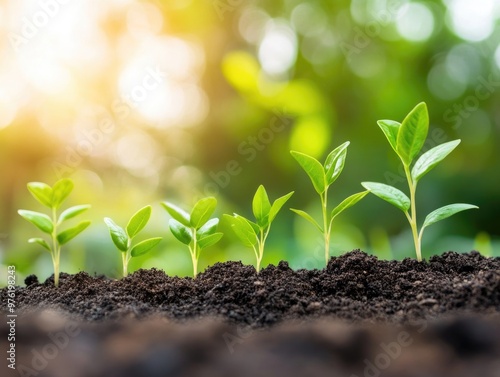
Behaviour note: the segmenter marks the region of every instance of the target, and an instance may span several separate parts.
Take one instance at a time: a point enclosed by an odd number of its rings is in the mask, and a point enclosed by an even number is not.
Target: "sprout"
[[[422,260],[421,249],[422,236],[425,228],[437,222],[465,210],[479,207],[473,205],[459,203],[449,205],[439,208],[427,215],[420,230],[418,230],[416,208],[416,189],[418,181],[454,150],[461,141],[456,140],[441,144],[429,150],[421,155],[412,166],[413,162],[422,149],[428,134],[429,118],[426,104],[422,102],[415,107],[406,117],[401,124],[392,120],[381,120],[377,122],[392,148],[401,160],[408,183],[410,194],[410,198],[403,192],[389,185],[373,182],[363,182],[362,185],[372,193],[403,211],[409,221],[413,237],[418,262]]]
[[[169,222],[169,227],[172,233],[179,241],[188,246],[192,261],[193,267],[193,277],[197,277],[198,262],[201,250],[209,247],[215,244],[222,238],[223,234],[216,232],[219,220],[216,218],[209,219],[215,210],[218,201],[213,197],[208,197],[200,200],[195,204],[190,214],[175,205],[168,202],[161,203],[162,205],[172,217]]]
[[[18,213],[25,219],[50,236],[49,242],[42,238],[29,238],[28,243],[37,243],[47,250],[51,255],[54,268],[54,283],[57,287],[59,283],[60,253],[61,246],[67,243],[83,231],[90,225],[90,221],[84,221],[73,227],[60,232],[60,225],[89,209],[91,205],[79,205],[71,207],[63,211],[58,218],[57,211],[74,188],[74,183],[69,179],[61,179],[55,183],[53,187],[41,182],[30,182],[27,186],[29,191],[37,201],[51,210],[51,216],[38,212],[26,210],[19,210]]]
[[[111,238],[114,244],[121,253],[122,258],[123,274],[125,278],[128,274],[128,264],[131,258],[143,255],[151,251],[162,239],[162,237],[157,237],[144,240],[132,246],[132,240],[147,224],[150,218],[152,209],[151,206],[146,206],[134,214],[129,221],[126,228],[126,231],[115,223],[111,218],[105,218],[104,221],[109,229]]]

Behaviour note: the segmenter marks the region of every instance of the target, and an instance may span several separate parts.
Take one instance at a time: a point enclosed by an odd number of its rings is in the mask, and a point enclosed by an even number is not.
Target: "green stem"
[[[51,235],[52,239],[52,258],[54,270],[54,285],[57,287],[59,284],[59,278],[60,256],[60,246],[57,240],[57,217],[56,208],[52,208],[52,213],[53,231]]]
[[[324,195],[321,195],[322,210],[323,218],[323,228],[324,236],[325,256],[325,265],[328,265],[330,244],[330,227],[328,224],[327,202],[327,189],[325,189]]]
[[[196,236],[196,229],[192,228],[193,240],[193,246],[194,247],[190,248],[191,257],[193,265],[193,276],[195,279],[197,275],[198,263],[198,248]]]
[[[128,256],[128,252],[129,252],[128,250],[125,252],[120,253],[122,254],[123,277],[127,277],[128,275],[128,260],[129,262]]]
[[[263,258],[265,243],[270,230],[270,224],[265,232],[261,227],[260,232],[260,237],[258,241],[258,251],[254,249],[256,253],[257,261],[257,274],[260,270],[260,266]]]
[[[407,217],[411,227],[415,248],[418,262],[422,260],[421,251],[421,237],[418,232],[416,210],[416,189],[417,183],[412,180],[410,171],[409,166],[404,165],[405,173],[406,174],[410,192],[410,203],[411,215],[406,212]]]
[[[259,259],[260,251],[260,243],[259,245],[259,249],[257,250],[258,249],[254,246],[252,246],[254,251],[254,253],[256,257],[256,270],[258,274],[260,270],[260,257]]]

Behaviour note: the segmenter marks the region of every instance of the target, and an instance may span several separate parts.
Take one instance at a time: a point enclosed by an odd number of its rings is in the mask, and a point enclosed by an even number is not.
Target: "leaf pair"
[[[351,142],[348,141],[333,150],[327,157],[324,165],[311,156],[295,151],[291,151],[292,155],[297,161],[310,178],[317,193],[322,195],[328,188],[340,175],[344,167],[347,154],[347,148]]]
[[[130,219],[125,230],[114,222],[111,218],[106,217],[104,220],[109,230],[111,238],[117,249],[123,253],[122,257],[123,263],[123,271],[125,277],[128,273],[128,263],[131,258],[143,255],[151,251],[162,239],[161,237],[157,237],[144,240],[132,246],[132,240],[146,226],[150,218],[152,210],[151,206],[145,206],[134,214]]]
[[[217,205],[217,200],[213,197],[207,197],[200,200],[195,204],[190,214],[172,203],[166,202],[160,203],[172,217],[169,221],[169,228],[176,239],[182,243],[188,245],[193,264],[193,276],[196,277],[197,273],[197,267],[200,251],[214,245],[222,238],[223,234],[216,231],[219,221],[217,218],[210,218],[213,214]]]
[[[420,152],[427,137],[429,125],[429,118],[426,103],[420,103],[407,115],[401,124],[392,120],[381,120],[377,122],[389,143],[402,162],[408,182],[410,193],[410,198],[400,190],[385,184],[373,182],[365,182],[361,184],[375,195],[400,209],[406,214],[411,226],[418,260],[421,260],[421,240],[425,227],[451,216],[456,213],[469,209],[478,207],[467,204],[453,204],[437,209],[427,216],[420,231],[417,231],[417,226],[415,196],[418,181],[454,150],[459,144],[461,140],[455,140],[441,144],[423,153],[411,167],[414,160]]]
[[[292,155],[308,175],[316,191],[320,195],[323,219],[323,225],[321,225],[310,215],[304,211],[296,209],[291,210],[312,224],[324,235],[325,243],[325,260],[328,264],[329,254],[329,247],[331,230],[334,218],[347,209],[354,205],[367,195],[368,191],[359,192],[350,196],[344,200],[329,213],[327,206],[328,190],[331,184],[335,182],[342,172],[344,167],[347,154],[347,148],[351,142],[347,141],[336,148],[328,155],[323,166],[313,157],[295,151],[291,151]]]
[[[236,235],[245,246],[253,248],[256,256],[257,262],[256,269],[259,273],[266,240],[270,230],[271,224],[283,206],[295,192],[291,192],[277,199],[271,204],[267,193],[263,185],[259,185],[252,202],[252,208],[256,223],[249,220],[242,216],[235,214],[232,216],[224,215]]]
[[[31,223],[43,232],[49,235],[53,244],[51,245],[44,238],[29,238],[28,243],[35,243],[40,245],[51,253],[53,257],[54,271],[54,280],[56,287],[58,284],[59,271],[60,248],[86,229],[90,225],[90,221],[84,221],[75,226],[60,232],[59,227],[61,224],[79,215],[89,209],[91,205],[79,205],[71,207],[63,211],[58,218],[56,214],[63,202],[70,194],[74,187],[74,183],[69,179],[61,179],[55,183],[53,187],[41,182],[32,182],[28,183],[27,188],[36,200],[43,205],[51,209],[53,218],[43,213],[27,210],[19,210],[18,212],[23,218]]]
[[[64,178],[56,182],[53,187],[41,182],[30,182],[28,185],[28,189],[35,199],[45,206],[52,209],[58,209],[64,201],[71,193],[74,187],[74,183],[69,179]]]

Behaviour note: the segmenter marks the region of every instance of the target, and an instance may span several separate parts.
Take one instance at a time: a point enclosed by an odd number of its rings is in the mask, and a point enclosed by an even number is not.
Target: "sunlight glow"
[[[489,37],[492,33],[494,29],[495,19],[495,5],[499,6],[495,0],[478,0],[474,1],[466,0],[450,0],[449,4],[448,23],[451,29],[460,37],[465,40],[476,42],[481,41]]]
[[[280,75],[285,73],[294,65],[297,54],[297,42],[296,35],[286,22],[274,20],[269,22],[267,28],[265,36],[262,41],[259,48],[259,59],[263,69],[267,73],[271,75]]]
[[[410,3],[401,8],[397,16],[396,25],[398,32],[402,37],[408,40],[418,42],[427,40],[431,36],[434,29],[434,18],[432,12],[424,4],[413,2],[415,3]]]

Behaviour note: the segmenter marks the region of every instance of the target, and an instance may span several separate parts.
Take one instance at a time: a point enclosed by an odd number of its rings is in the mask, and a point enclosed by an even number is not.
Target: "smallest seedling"
[[[112,241],[121,253],[123,266],[123,275],[125,278],[128,274],[128,264],[131,258],[140,256],[146,254],[162,240],[162,237],[158,237],[147,239],[136,244],[132,248],[132,240],[147,224],[150,218],[152,209],[151,206],[146,206],[134,214],[129,221],[126,228],[126,231],[115,223],[111,218],[104,218],[104,221],[109,229]]]
[[[267,193],[263,185],[259,185],[253,199],[252,207],[256,222],[249,220],[242,216],[235,214],[233,216],[225,215],[225,217],[229,222],[235,234],[245,246],[253,248],[256,258],[256,269],[259,273],[261,263],[263,256],[265,244],[267,238],[273,221],[280,210],[293,194],[293,191],[275,200],[271,206]]]

